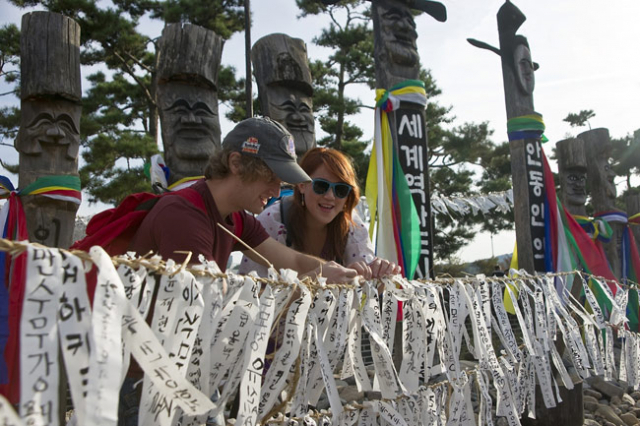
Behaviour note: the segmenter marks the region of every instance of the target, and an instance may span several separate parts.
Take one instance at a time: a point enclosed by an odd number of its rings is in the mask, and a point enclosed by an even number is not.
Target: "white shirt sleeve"
[[[343,265],[347,266],[352,263],[364,260],[367,264],[374,260],[375,256],[374,248],[369,238],[368,230],[355,209],[352,212],[352,216],[354,223],[350,228],[344,254]]]
[[[281,218],[280,207],[280,201],[277,201],[257,216],[257,219],[262,225],[270,237],[283,244],[286,244],[286,230]],[[239,266],[238,272],[245,275],[251,271],[256,271],[260,277],[267,277],[267,267],[261,265],[255,262],[245,255],[244,254]]]

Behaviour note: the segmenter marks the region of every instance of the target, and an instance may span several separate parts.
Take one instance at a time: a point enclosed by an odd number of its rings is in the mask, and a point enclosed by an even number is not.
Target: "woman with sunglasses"
[[[263,211],[258,217],[267,232],[275,239],[301,252],[327,260],[335,261],[356,271],[367,279],[401,272],[399,266],[391,262],[376,257],[365,226],[355,211],[360,195],[353,166],[347,157],[337,150],[322,148],[314,148],[306,153],[299,165],[312,178],[312,182],[295,185],[293,196],[283,198]],[[262,276],[266,276],[266,268],[244,256],[239,268],[240,274],[255,271]]]

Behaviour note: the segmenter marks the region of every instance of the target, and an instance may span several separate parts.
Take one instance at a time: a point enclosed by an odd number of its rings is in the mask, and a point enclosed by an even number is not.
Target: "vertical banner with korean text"
[[[428,147],[424,108],[418,105],[408,104],[403,102],[400,108],[395,111],[395,119],[400,163],[405,174],[410,191],[420,219],[420,255],[414,278],[432,278],[433,256],[432,217],[431,212],[428,161]]]

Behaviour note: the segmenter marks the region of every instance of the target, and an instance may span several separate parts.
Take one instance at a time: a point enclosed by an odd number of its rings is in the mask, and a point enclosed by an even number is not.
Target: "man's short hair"
[[[269,181],[273,180],[276,176],[262,159],[259,158],[241,154],[240,175],[243,182],[253,182],[259,180]],[[206,179],[222,179],[227,177],[230,173],[229,160],[230,154],[237,151],[229,147],[223,147],[216,150],[209,159],[206,167],[204,173]]]

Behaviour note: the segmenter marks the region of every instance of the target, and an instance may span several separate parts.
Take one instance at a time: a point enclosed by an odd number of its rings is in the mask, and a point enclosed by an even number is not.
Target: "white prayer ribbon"
[[[60,370],[56,367],[58,363],[58,326],[56,321],[62,281],[60,272],[62,263],[61,255],[57,249],[39,248],[29,245],[25,254],[27,259],[24,296],[20,326],[20,417],[29,425],[58,425],[59,395],[58,391]]]

